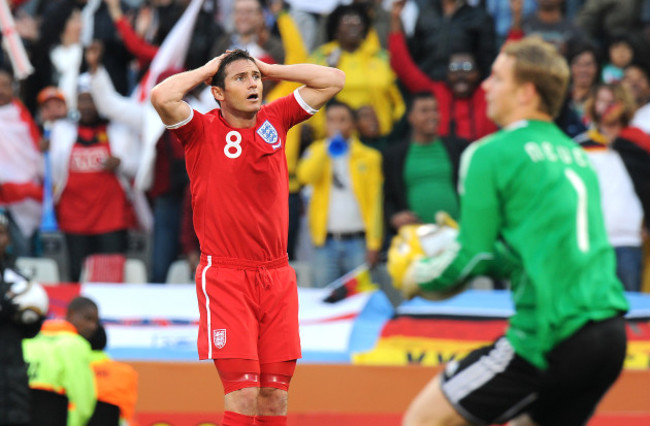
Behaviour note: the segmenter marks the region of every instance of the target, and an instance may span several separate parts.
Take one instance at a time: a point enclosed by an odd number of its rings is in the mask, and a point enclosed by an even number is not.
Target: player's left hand
[[[206,78],[203,82],[208,86],[212,86],[212,77],[216,74],[223,59],[227,54],[231,52],[231,50],[227,50],[226,52],[212,59],[205,64],[202,68],[205,72]]]
[[[271,65],[267,63],[256,58],[254,58],[257,66],[261,74],[262,74],[262,78],[267,78],[270,71],[270,69]]]

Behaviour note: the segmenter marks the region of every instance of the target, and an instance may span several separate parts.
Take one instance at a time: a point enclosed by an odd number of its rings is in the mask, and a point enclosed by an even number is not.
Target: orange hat
[[[65,97],[62,91],[58,87],[52,86],[48,86],[40,91],[37,97],[37,101],[40,106],[42,104],[48,100],[53,99],[59,99],[65,103],[66,101]]]

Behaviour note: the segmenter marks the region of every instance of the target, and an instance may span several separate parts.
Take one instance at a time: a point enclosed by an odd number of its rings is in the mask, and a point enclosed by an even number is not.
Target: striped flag
[[[327,286],[330,291],[329,293],[323,301],[329,303],[335,303],[346,298],[359,293],[376,290],[379,288],[378,285],[372,282],[369,266],[367,264],[363,264],[339,278]]]

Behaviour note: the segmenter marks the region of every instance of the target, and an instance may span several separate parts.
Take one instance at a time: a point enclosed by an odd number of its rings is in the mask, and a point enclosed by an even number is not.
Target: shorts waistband
[[[206,263],[210,261],[212,266],[216,266],[237,269],[241,269],[256,270],[261,268],[272,269],[288,266],[288,255],[267,261],[258,261],[245,259],[222,257],[217,257],[202,253],[200,259],[202,263]]]

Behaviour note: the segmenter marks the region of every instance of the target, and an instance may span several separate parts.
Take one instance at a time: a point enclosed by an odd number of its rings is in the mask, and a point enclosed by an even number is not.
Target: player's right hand
[[[459,230],[445,224],[441,225],[433,224],[424,224],[422,225],[407,225],[400,228],[398,234],[392,239],[388,254],[387,268],[395,288],[403,292],[405,297],[412,297],[419,292],[418,284],[422,281],[417,276],[415,264],[422,258],[434,258],[456,243],[456,238]]]
[[[207,86],[212,86],[212,79],[217,72],[221,63],[221,62],[226,55],[232,51],[228,49],[226,52],[212,59],[205,64],[203,68],[207,77],[204,81]]]

